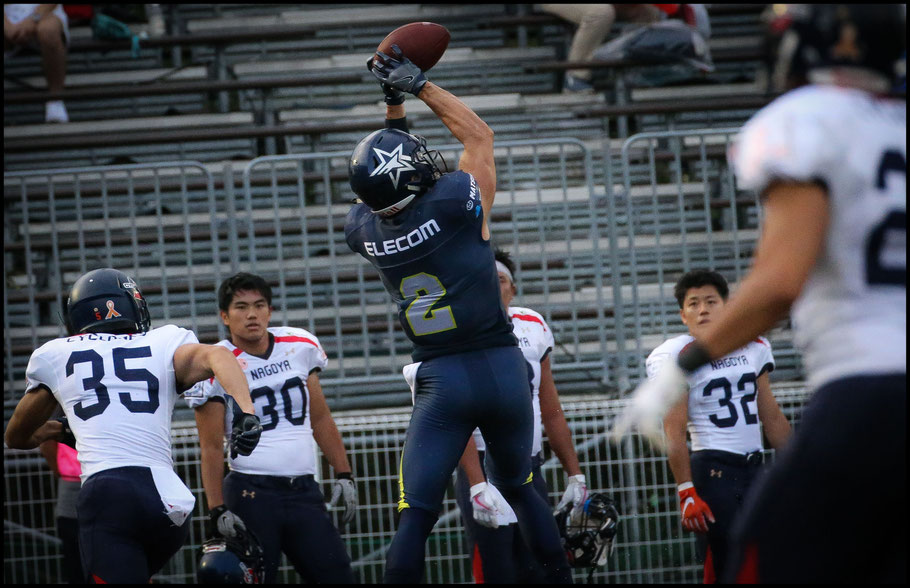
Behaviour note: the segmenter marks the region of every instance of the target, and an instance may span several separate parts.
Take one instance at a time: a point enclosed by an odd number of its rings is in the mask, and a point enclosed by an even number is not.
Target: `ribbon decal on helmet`
[[[109,319],[123,316],[115,310],[114,306],[114,302],[111,300],[107,300],[106,305],[108,309],[108,312],[105,319]]]

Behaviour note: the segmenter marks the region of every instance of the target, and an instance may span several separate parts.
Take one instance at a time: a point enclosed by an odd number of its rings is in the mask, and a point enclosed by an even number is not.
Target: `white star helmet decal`
[[[369,175],[372,177],[387,173],[395,188],[397,189],[401,171],[417,171],[410,163],[412,161],[410,156],[402,154],[403,145],[399,144],[392,152],[387,152],[374,147],[373,150],[382,163]]]

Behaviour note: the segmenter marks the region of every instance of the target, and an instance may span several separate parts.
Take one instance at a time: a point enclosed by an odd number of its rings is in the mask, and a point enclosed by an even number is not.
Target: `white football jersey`
[[[531,456],[537,455],[542,449],[542,425],[539,395],[541,379],[541,363],[547,356],[555,344],[551,329],[540,314],[528,308],[510,306],[507,310],[508,315],[513,325],[513,333],[518,340],[520,348],[532,371],[529,375],[532,392],[532,403],[534,423],[534,431]],[[474,436],[478,451],[485,451],[485,443],[479,429],[475,429]]]
[[[782,96],[757,113],[744,127],[728,154],[740,188],[762,191],[774,180],[821,181],[827,187],[830,219],[824,246],[792,311],[795,341],[804,354],[810,385],[817,387],[836,379],[863,374],[906,373],[906,101],[881,98],[856,89],[818,85],[803,87]]]
[[[763,336],[720,359],[709,362],[688,376],[689,389],[688,400],[688,429],[691,440],[691,451],[720,450],[739,454],[743,454],[762,449],[762,443],[757,404],[757,377],[774,369],[774,363],[770,343]],[[646,364],[648,379],[654,379],[663,365],[670,361],[676,362],[679,353],[695,338],[686,334],[668,340],[659,346],[648,356]]]
[[[263,430],[259,443],[251,455],[232,458],[229,463],[231,469],[240,473],[279,476],[315,475],[317,453],[310,420],[309,392],[306,380],[312,371],[326,369],[328,359],[317,338],[304,329],[282,326],[267,328],[274,337],[273,344],[264,357],[250,355],[226,340],[217,343],[233,352],[247,377],[256,414],[261,420]],[[225,392],[217,381],[207,380],[198,384],[184,395],[188,405],[194,409],[213,397],[224,398]],[[226,410],[226,432],[231,430],[232,410]]]
[[[87,334],[55,339],[43,345],[33,353],[28,364],[26,390],[42,385],[48,388],[62,407],[77,440],[76,447],[84,481],[91,475],[107,469],[130,466],[163,467],[173,472],[171,448],[171,420],[177,394],[173,357],[178,346],[199,342],[193,332],[173,325],[167,325],[147,332],[128,335]]]

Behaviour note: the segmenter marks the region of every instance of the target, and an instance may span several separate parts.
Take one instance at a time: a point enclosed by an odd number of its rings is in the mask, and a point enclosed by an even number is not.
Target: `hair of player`
[[[256,291],[263,295],[270,307],[272,304],[272,289],[265,279],[257,275],[243,272],[240,272],[224,280],[221,284],[218,291],[218,304],[221,311],[227,312],[232,301],[237,292],[242,291]]]
[[[674,294],[681,310],[682,309],[686,295],[689,289],[698,288],[705,286],[714,286],[723,300],[727,300],[729,293],[729,288],[726,280],[722,275],[715,271],[699,269],[690,271],[682,276],[675,285]]]
[[[494,247],[494,256],[495,260],[500,262],[504,264],[508,269],[514,278],[516,273],[516,266],[509,252],[503,249],[497,248],[499,247]]]

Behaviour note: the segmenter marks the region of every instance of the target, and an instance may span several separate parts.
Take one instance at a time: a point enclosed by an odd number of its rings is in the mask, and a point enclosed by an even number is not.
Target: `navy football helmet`
[[[69,334],[73,335],[90,332],[118,333],[143,333],[149,331],[151,320],[146,301],[134,280],[124,272],[111,268],[104,268],[91,271],[78,278],[71,288],[65,308],[65,323]]]
[[[570,566],[575,567],[592,568],[605,565],[607,559],[613,550],[613,541],[616,535],[619,515],[612,499],[601,493],[592,493],[580,511],[573,517],[571,504],[556,512],[555,517]]]
[[[355,147],[349,163],[349,174],[352,191],[378,215],[391,216],[399,212],[415,198],[426,192],[443,174],[437,161],[448,171],[439,151],[428,151],[425,138],[394,129],[387,128],[372,132]]]
[[[843,68],[876,73],[892,86],[905,66],[906,34],[906,5],[858,4],[853,5],[823,4],[795,4],[791,5],[771,5],[765,18],[769,26],[769,47],[772,64],[772,84],[776,90],[781,91],[811,81],[831,68]]]
[[[219,536],[208,540],[201,547],[201,557],[197,573],[197,579],[200,584],[262,584],[265,580],[265,563],[264,552],[254,534],[248,530],[242,531],[238,530],[236,537],[231,538]]]

